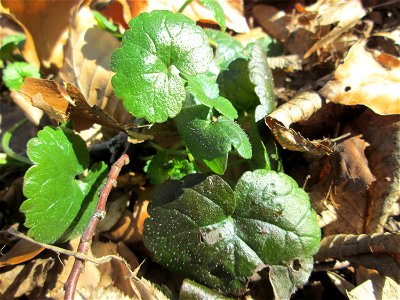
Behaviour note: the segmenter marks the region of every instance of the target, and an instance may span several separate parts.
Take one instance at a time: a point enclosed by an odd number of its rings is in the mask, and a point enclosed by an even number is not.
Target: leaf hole
[[[299,260],[298,259],[294,259],[293,264],[292,262],[292,267],[295,271],[299,271],[301,269],[301,265]]]
[[[350,86],[346,86],[344,90],[346,91],[344,92],[347,92],[351,90],[351,87]]]

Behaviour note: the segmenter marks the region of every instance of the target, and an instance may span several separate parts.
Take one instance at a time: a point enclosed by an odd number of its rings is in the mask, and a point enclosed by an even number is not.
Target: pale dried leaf
[[[257,28],[253,28],[248,32],[235,35],[233,38],[239,41],[244,47],[248,44],[252,42],[254,42],[258,39],[266,37],[268,37],[268,36],[263,30],[261,27],[255,27]]]
[[[110,230],[118,221],[121,217],[124,212],[125,211],[130,199],[129,194],[117,191],[113,191],[108,198],[107,203],[106,209],[107,213],[105,217],[99,224],[97,227],[97,232],[102,232]]]
[[[46,259],[38,259],[28,262],[27,264],[15,266],[14,268],[10,269],[2,269],[0,277],[1,277],[0,284],[0,297],[3,299],[13,299],[24,296],[29,296],[30,293],[37,288],[41,288],[44,286],[47,276],[49,270],[53,267],[54,263],[54,258],[48,258]]]
[[[112,34],[96,26],[96,22],[89,8],[83,7],[73,15],[69,35],[64,64],[60,71],[59,76],[66,82],[73,83],[81,92],[91,107],[96,106],[102,109],[112,116],[119,123],[124,124],[131,118],[130,114],[124,109],[121,101],[115,97],[112,88],[111,79],[114,74],[111,70],[110,63],[112,52],[119,47],[120,43]]]
[[[377,62],[371,53],[367,52],[364,46],[365,42],[360,42],[352,46],[343,64],[338,67],[334,74],[334,80],[328,82],[322,90],[324,96],[333,102],[348,105],[362,104],[367,106],[377,113],[383,115],[400,113],[400,95],[398,92],[400,89],[400,66],[392,69],[387,69]]]
[[[43,111],[40,109],[32,105],[31,101],[26,101],[26,99],[23,95],[18,92],[14,91],[10,91],[10,95],[15,104],[17,104],[20,109],[21,109],[28,120],[35,125],[38,126],[43,115]]]
[[[335,273],[328,270],[327,275],[331,281],[341,293],[345,296],[346,296],[347,292],[355,288],[355,286],[351,283],[338,274]]]
[[[287,68],[292,71],[297,70],[301,70],[302,68],[302,62],[301,58],[297,55],[285,55],[287,56],[268,57],[268,65],[269,65],[271,69],[278,69],[276,68],[282,69]]]
[[[314,155],[324,155],[332,153],[333,149],[333,144],[329,139],[311,141],[303,137],[288,126],[294,123],[307,120],[311,115],[321,108],[324,102],[318,94],[314,92],[303,92],[296,96],[290,101],[279,107],[265,118],[265,122],[283,148],[295,151],[305,152]]]
[[[351,290],[347,292],[347,296],[348,296],[350,300],[355,300],[376,299],[385,300],[400,299],[400,289],[399,284],[389,277],[381,275],[378,275],[371,279],[364,282],[358,286]]]
[[[400,281],[400,233],[383,233],[370,235],[363,234],[359,235],[348,235],[344,234],[334,235],[326,237],[321,241],[318,253],[314,256],[315,260],[320,261],[333,258],[343,260],[347,260],[355,264],[359,264],[367,268],[374,269],[378,271],[382,274],[390,277],[397,281]]]
[[[67,34],[69,23],[69,18],[72,11],[79,6],[82,0],[72,0],[68,1],[60,0],[43,0],[39,1],[23,0],[18,1],[10,0],[2,0],[2,4],[15,18],[24,28],[27,39],[24,50],[24,56],[27,61],[37,67],[41,65],[47,68],[51,68],[53,64],[57,68],[61,67],[63,59],[63,47],[67,40]]]

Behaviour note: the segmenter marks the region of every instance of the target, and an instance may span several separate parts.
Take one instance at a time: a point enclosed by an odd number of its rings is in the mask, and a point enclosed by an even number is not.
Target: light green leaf
[[[217,83],[213,79],[203,74],[196,76],[186,76],[188,83],[187,90],[201,103],[211,108],[215,108],[219,112],[225,116],[233,120],[238,117],[237,112],[230,101],[220,96],[219,95],[219,91]]]
[[[229,66],[229,70],[224,71],[219,74],[217,81],[219,85],[220,91],[220,95],[230,100],[236,109],[240,112],[244,112],[253,113],[255,108],[259,104],[259,100],[257,95],[254,90],[255,86],[250,80],[249,75],[248,65],[248,61],[244,59],[239,58],[232,62]]]
[[[208,299],[219,300],[228,300],[232,298],[227,298],[211,289],[207,288],[207,287],[196,282],[192,281],[188,279],[185,279],[182,284],[179,295],[179,299],[182,300],[204,300]]]
[[[199,0],[200,2],[212,12],[216,22],[218,23],[221,28],[221,31],[225,31],[226,29],[226,24],[225,15],[223,9],[217,0]]]
[[[223,175],[227,167],[228,159],[227,155],[222,157],[218,157],[211,160],[208,160],[204,159],[203,161],[207,166],[209,168],[215,173],[219,175]]]
[[[125,32],[122,41],[122,46],[113,53],[111,64],[113,71],[117,73],[113,77],[112,82],[116,95],[122,99],[126,109],[136,117],[145,117],[148,122],[163,122],[179,113],[182,107],[182,103],[186,98],[186,93],[184,87],[184,81],[179,75],[197,75],[207,71],[212,60],[212,51],[206,36],[200,27],[196,26],[194,22],[180,13],[173,13],[169,11],[154,11],[150,13],[143,13],[129,22],[130,29]]]
[[[39,70],[35,67],[25,62],[15,62],[7,65],[3,72],[3,80],[9,89],[18,91],[22,85],[25,78],[28,77],[40,78]]]
[[[250,144],[247,136],[237,123],[226,117],[221,116],[214,122],[208,119],[209,107],[201,106],[194,106],[183,109],[182,111],[175,119],[179,132],[186,146],[196,159],[211,161],[216,158],[226,157],[233,146],[239,154],[246,159],[251,158],[252,153]]]
[[[320,238],[320,232],[315,212],[312,208],[307,194],[299,188],[293,179],[284,174],[263,170],[259,170],[252,172],[246,172],[239,180],[234,190],[218,176],[211,176],[199,183],[199,178],[186,177],[180,182],[170,182],[156,191],[149,212],[151,217],[145,221],[144,240],[146,247],[152,251],[157,262],[170,270],[226,293],[238,295],[244,292],[249,279],[255,271],[265,266],[288,266],[304,259],[310,260],[318,249]]]
[[[23,194],[28,198],[21,206],[21,211],[25,213],[26,219],[25,225],[29,228],[28,235],[40,242],[49,243],[68,240],[82,233],[91,217],[98,200],[97,193],[107,174],[107,166],[103,163],[95,164],[86,177],[80,179],[87,168],[89,163],[89,154],[84,141],[71,130],[64,128],[56,128],[46,127],[39,132],[37,137],[30,140],[27,145],[29,158],[35,164],[25,173]]]
[[[211,43],[216,47],[215,60],[218,67],[222,70],[228,69],[230,63],[236,59],[244,56],[244,49],[241,43],[233,38],[232,36],[226,33],[220,31],[209,29],[204,30],[208,37]]]
[[[252,49],[248,65],[249,73],[249,77],[250,81],[254,84],[254,88],[255,92],[259,99],[262,108],[257,107],[256,112],[256,122],[262,119],[274,110],[275,110],[277,105],[274,92],[274,83],[272,73],[267,61],[267,58],[261,47],[257,43]]]
[[[109,20],[99,12],[94,10],[93,13],[94,18],[96,21],[98,26],[102,29],[110,32],[115,36],[119,38],[123,37],[122,36],[119,32],[118,34],[118,27],[113,22]]]

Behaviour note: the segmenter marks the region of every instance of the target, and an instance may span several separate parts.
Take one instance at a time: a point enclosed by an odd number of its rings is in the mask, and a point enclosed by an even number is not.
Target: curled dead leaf
[[[395,114],[400,114],[400,95],[398,91],[400,90],[400,66],[398,65],[390,69],[383,67],[379,62],[375,60],[374,56],[365,49],[365,40],[352,46],[342,65],[339,66],[334,73],[334,79],[326,84],[321,91],[324,96],[333,102],[348,105],[362,104],[367,106],[377,113],[382,115]]]
[[[348,235],[344,234],[334,235],[326,237],[321,241],[319,251],[314,257],[316,261],[323,261],[332,258],[351,261],[351,263],[363,265],[364,267],[377,270],[382,274],[391,277],[396,281],[400,281],[400,233],[383,233],[370,235],[363,234],[359,235]]]
[[[19,240],[8,252],[0,257],[0,268],[6,266],[19,264],[30,260],[42,252],[45,248],[41,246],[32,243],[26,240]]]
[[[318,94],[314,92],[304,92],[294,97],[291,101],[290,101],[277,108],[277,109],[265,118],[265,122],[283,148],[295,151],[305,152],[314,155],[324,155],[332,153],[333,149],[333,143],[328,139],[311,141],[303,137],[297,132],[288,127],[294,123],[307,120],[312,114],[322,107],[324,102]]]

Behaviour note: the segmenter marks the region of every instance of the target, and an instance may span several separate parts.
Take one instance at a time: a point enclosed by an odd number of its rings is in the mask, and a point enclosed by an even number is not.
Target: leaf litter
[[[311,278],[293,275],[297,265],[269,269],[269,273],[292,279],[271,283],[276,297],[287,298],[294,287],[307,285],[295,295],[300,297],[310,290],[322,289],[327,293],[335,289],[350,299],[393,299],[399,295],[399,234],[389,222],[399,223],[398,211],[391,210],[399,200],[399,112],[398,83],[399,74],[398,19],[394,18],[399,12],[394,4],[384,3],[376,6],[355,1],[318,1],[309,6],[272,2],[268,5],[250,1],[220,1],[227,18],[228,35],[239,38],[244,46],[260,38],[271,37],[280,42],[284,50],[281,56],[267,58],[274,77],[278,108],[264,118],[267,126],[262,127],[265,132],[271,131],[281,145],[285,171],[305,187],[318,214],[323,237],[314,264],[314,270],[334,262],[341,267],[315,272]],[[25,106],[26,115],[37,125],[45,119],[25,103],[33,102],[55,120],[65,122],[76,109],[75,121],[98,121],[126,132],[129,115],[113,93],[110,82],[113,75],[108,60],[120,42],[116,37],[96,25],[86,1],[75,1],[54,7],[48,0],[40,5],[26,1],[17,4],[3,0],[2,6],[9,19],[15,21],[25,33],[26,41],[21,53],[26,61],[41,69],[42,74],[50,75],[46,89],[32,94],[33,79],[25,80],[22,90],[29,102],[21,101],[21,95],[13,91],[10,95],[19,106]],[[118,255],[129,261],[132,271],[142,264],[133,277],[122,261],[114,261],[98,266],[88,263],[77,288],[84,297],[112,298],[157,299],[178,295],[182,280],[151,262],[151,255],[143,243],[143,223],[148,217],[147,205],[154,189],[146,180],[141,168],[136,168],[132,176],[123,173],[120,181],[127,196],[116,202],[104,232],[98,232],[91,249],[95,256]],[[63,296],[63,285],[73,264],[72,257],[62,258],[64,266],[56,255],[23,239],[6,247],[0,262],[9,266],[1,268],[1,295],[8,297],[33,297],[47,295],[55,299]],[[138,2],[119,0],[115,1],[92,1],[91,5],[117,24],[120,33],[124,32],[131,18],[146,10],[165,9],[177,10],[182,3],[156,0]],[[197,1],[193,1],[184,12],[194,20],[214,20],[213,14]],[[2,211],[0,217],[3,228],[24,222],[22,218]],[[185,280],[180,293],[208,294],[207,288],[191,284]],[[253,298],[264,298],[269,293],[255,289],[256,283],[251,283],[248,287]],[[11,179],[1,178],[1,196],[9,187]],[[325,275],[336,287],[314,279]],[[259,32],[256,39],[252,34],[256,27]],[[60,87],[64,81],[68,83],[65,91]],[[79,100],[83,107],[70,104]],[[310,264],[299,262],[304,267],[310,268]],[[139,126],[146,123],[134,119]],[[13,180],[21,175],[13,172]],[[204,236],[206,241],[216,237]],[[73,245],[73,240],[64,247]],[[92,113],[81,113],[87,109]]]

